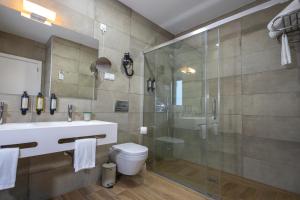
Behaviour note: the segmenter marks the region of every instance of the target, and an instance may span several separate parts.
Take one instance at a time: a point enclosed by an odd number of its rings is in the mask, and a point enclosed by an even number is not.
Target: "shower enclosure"
[[[299,81],[298,72],[299,65],[296,60],[288,68],[280,66],[280,44],[275,40],[269,39],[266,28],[267,24],[286,4],[274,4],[268,8],[241,17],[221,25],[194,33],[169,44],[160,46],[145,53],[145,69],[144,124],[149,130],[143,141],[150,151],[148,166],[151,170],[159,174],[215,199],[277,199],[300,199],[300,182],[299,167],[300,137],[298,131],[300,127],[297,123],[300,115]],[[294,59],[299,55],[299,51],[292,49]]]
[[[217,151],[221,144],[222,136],[219,132],[220,104],[220,89],[219,85],[220,81],[219,69],[220,59],[220,47],[219,28],[211,31],[205,32],[181,41],[148,53],[145,56],[145,77],[150,77],[155,80],[156,86],[155,91],[150,89],[145,97],[145,110],[151,119],[153,124],[150,128],[153,132],[153,137],[150,145],[153,153],[152,162],[152,166],[154,171],[162,175],[166,176],[203,193],[206,193],[214,197],[218,197],[218,184],[220,181],[219,169],[221,168],[222,154],[218,153]],[[207,72],[208,64],[214,71]],[[208,82],[208,75],[211,80]]]

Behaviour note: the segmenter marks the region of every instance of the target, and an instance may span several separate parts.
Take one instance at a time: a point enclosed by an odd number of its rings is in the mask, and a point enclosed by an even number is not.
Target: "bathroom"
[[[193,1],[166,0],[162,1],[94,0],[61,1],[57,0],[0,0],[0,103],[0,166],[0,200],[14,200],[75,199],[83,200],[124,199],[151,200],[188,199],[203,200],[207,199],[228,200],[300,200],[300,72],[300,0],[261,0]],[[76,169],[76,143],[85,140],[96,141],[93,156],[94,166],[81,170]],[[115,156],[131,150],[143,152],[141,162],[135,165],[132,160],[118,161]],[[110,166],[114,167],[113,185],[104,186],[103,181]],[[5,188],[5,174],[14,173],[12,186]],[[15,150],[18,154],[14,160],[12,156],[5,156],[6,150]],[[16,161],[15,170],[6,163],[12,160]]]

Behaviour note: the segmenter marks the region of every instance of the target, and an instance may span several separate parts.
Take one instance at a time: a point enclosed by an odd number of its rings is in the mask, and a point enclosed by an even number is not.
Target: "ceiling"
[[[183,32],[195,27],[201,24],[235,10],[239,8],[255,1],[256,0],[118,0],[153,22],[158,25],[170,32],[176,35]]]

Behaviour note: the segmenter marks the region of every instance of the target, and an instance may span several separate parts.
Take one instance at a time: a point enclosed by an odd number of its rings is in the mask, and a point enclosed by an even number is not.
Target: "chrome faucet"
[[[72,119],[73,107],[72,105],[68,104],[68,122],[72,122]]]
[[[4,108],[4,102],[0,102],[0,125],[3,124]]]

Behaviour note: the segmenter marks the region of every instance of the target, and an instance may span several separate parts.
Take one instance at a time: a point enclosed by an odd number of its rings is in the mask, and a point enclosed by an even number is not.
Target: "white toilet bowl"
[[[110,156],[111,160],[117,164],[117,169],[119,173],[126,175],[135,175],[139,172],[141,171],[148,156],[148,148],[144,146],[132,143],[123,143],[125,144],[120,144],[112,146],[112,148],[110,152]]]

